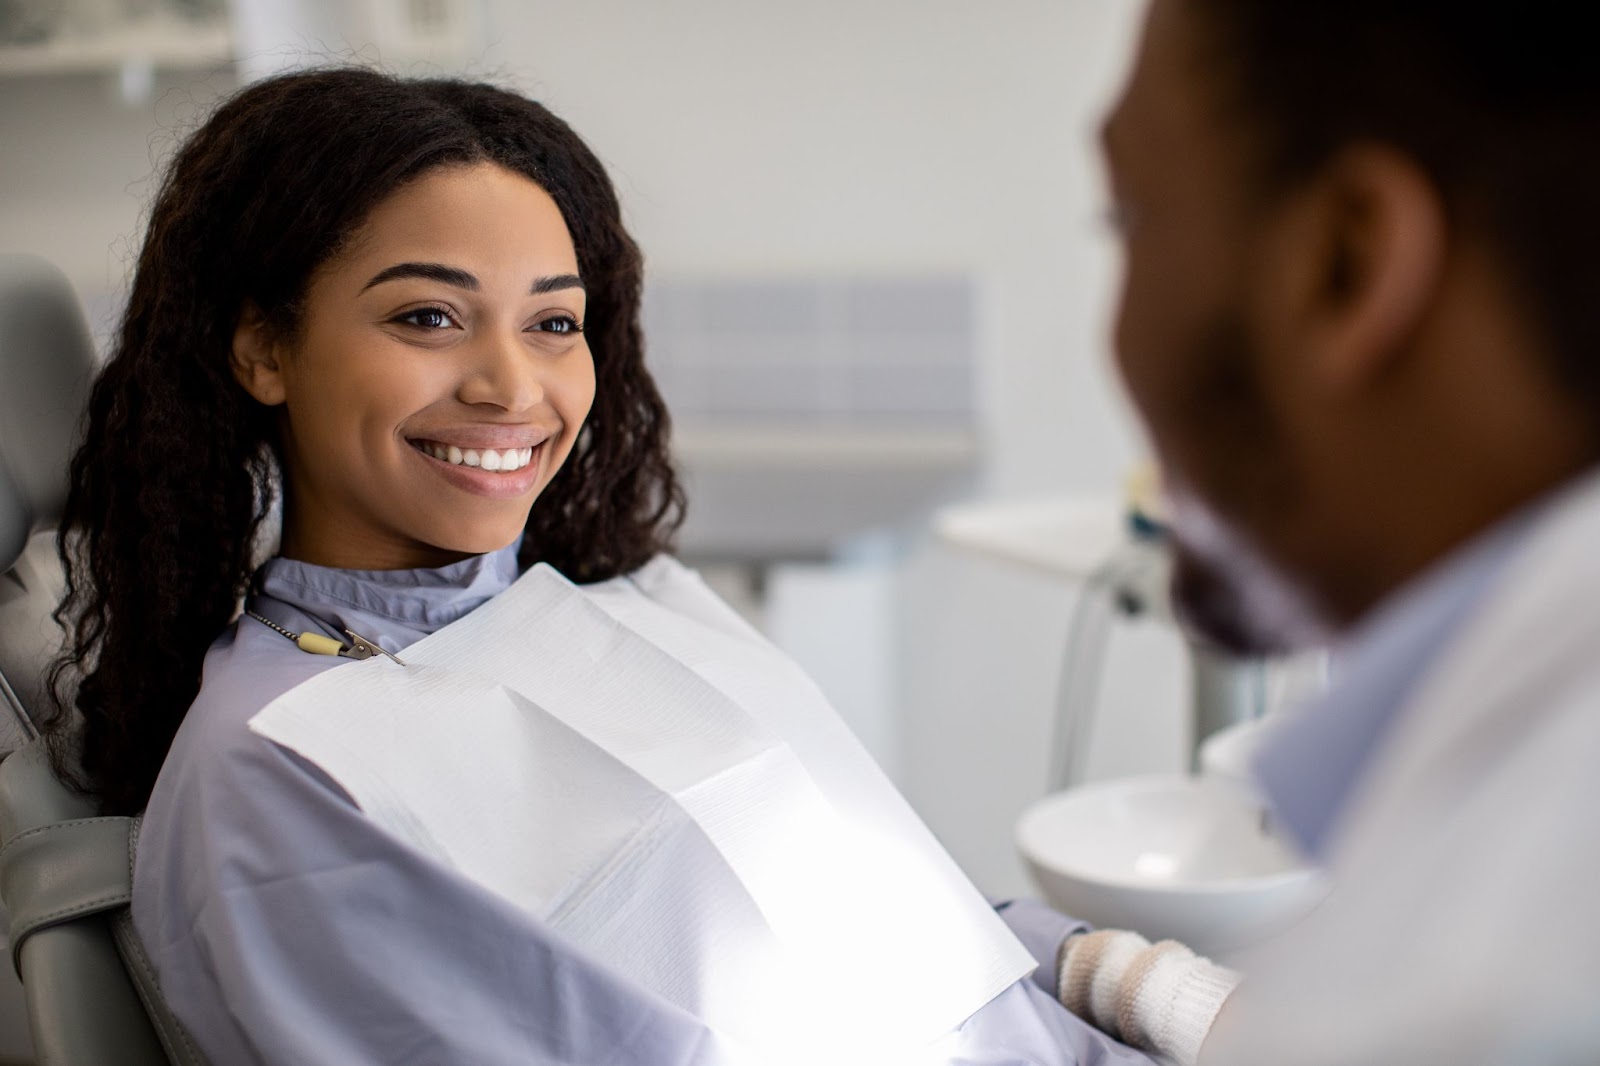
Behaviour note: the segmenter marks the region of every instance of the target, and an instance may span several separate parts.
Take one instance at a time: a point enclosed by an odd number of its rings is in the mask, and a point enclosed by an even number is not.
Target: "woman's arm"
[[[707,1037],[697,1022],[672,1005],[587,960],[522,911],[382,833],[312,768],[266,740],[252,737],[248,750],[212,753],[228,758],[172,816],[158,834],[141,838],[134,918],[170,1005],[212,1063],[294,1063],[300,1066],[417,1062],[515,1066],[606,1062],[627,1066],[675,1066],[707,1058]]]

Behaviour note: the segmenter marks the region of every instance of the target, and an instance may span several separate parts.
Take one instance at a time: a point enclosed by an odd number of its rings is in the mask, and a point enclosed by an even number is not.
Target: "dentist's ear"
[[[1280,231],[1293,248],[1278,256],[1277,285],[1296,347],[1322,386],[1339,391],[1359,390],[1388,372],[1408,349],[1408,341],[1421,326],[1439,292],[1448,253],[1448,228],[1442,198],[1431,180],[1411,161],[1382,147],[1357,146],[1341,152],[1300,192],[1296,222]]]
[[[282,405],[286,399],[286,389],[282,373],[280,346],[259,308],[252,303],[243,307],[233,336],[230,365],[234,377],[250,395],[265,406]]]

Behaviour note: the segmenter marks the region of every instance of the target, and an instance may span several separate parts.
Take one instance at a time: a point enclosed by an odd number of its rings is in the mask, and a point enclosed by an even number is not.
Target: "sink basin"
[[[1292,923],[1322,897],[1325,882],[1286,843],[1264,830],[1263,811],[1246,790],[1233,783],[1203,778],[1152,776],[1099,782],[1048,796],[1025,811],[1016,828],[1016,842],[1034,878],[1051,906],[1102,927],[1134,929],[1152,940],[1175,938],[1203,954],[1220,955],[1257,941]]]
[[[1200,745],[1198,762],[1201,774],[1208,778],[1225,780],[1247,786],[1253,781],[1252,768],[1253,761],[1263,742],[1280,723],[1273,717],[1261,717],[1238,723],[1215,732]]]

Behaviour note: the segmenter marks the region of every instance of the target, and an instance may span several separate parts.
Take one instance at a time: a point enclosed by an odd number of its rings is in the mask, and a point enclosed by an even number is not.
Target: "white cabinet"
[[[100,71],[150,71],[156,68],[208,68],[230,62],[234,52],[227,8],[221,0],[19,0],[0,7],[0,77]]]

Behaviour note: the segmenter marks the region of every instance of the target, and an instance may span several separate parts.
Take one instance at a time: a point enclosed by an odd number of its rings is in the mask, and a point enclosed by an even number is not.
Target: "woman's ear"
[[[258,307],[248,302],[241,312],[233,337],[230,362],[232,372],[239,383],[257,401],[267,406],[282,405],[286,399],[286,387],[283,377],[280,345]]]

